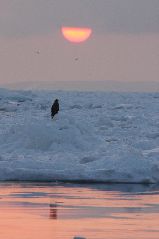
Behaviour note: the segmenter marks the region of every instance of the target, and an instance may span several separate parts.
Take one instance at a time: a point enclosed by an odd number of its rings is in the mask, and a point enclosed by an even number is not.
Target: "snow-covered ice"
[[[159,182],[159,93],[115,93],[93,92],[76,92],[54,91],[11,91],[4,89],[0,89],[0,180],[34,180],[38,181],[53,180],[108,182],[147,183],[155,183]],[[57,116],[52,120],[50,116],[50,110],[52,103],[57,97],[59,99],[60,110]]]

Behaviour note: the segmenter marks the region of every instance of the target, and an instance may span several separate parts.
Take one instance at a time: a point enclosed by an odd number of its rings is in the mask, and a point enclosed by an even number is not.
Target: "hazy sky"
[[[10,82],[33,81],[57,81],[70,80],[77,81],[81,80],[85,81],[102,80],[133,81],[159,81],[159,0],[0,0],[0,84]],[[88,27],[92,28],[93,34],[89,40],[80,44],[74,44],[66,41],[63,37],[60,31],[61,26],[75,26]]]

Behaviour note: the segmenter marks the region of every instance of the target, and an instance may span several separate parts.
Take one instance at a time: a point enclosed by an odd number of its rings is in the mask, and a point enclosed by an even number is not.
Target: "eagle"
[[[59,104],[58,99],[55,99],[55,100],[51,108],[51,116],[52,118],[58,113],[59,109]]]

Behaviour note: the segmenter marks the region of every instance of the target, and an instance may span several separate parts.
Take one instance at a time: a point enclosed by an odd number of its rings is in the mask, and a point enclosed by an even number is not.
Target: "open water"
[[[76,237],[82,237],[88,239],[136,239],[159,239],[159,185],[109,184],[61,184],[55,183],[13,183],[0,183],[0,238],[5,239],[72,239]]]

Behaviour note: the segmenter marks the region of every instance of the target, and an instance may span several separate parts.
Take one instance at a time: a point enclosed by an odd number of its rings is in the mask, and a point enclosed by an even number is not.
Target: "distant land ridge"
[[[127,92],[158,92],[159,90],[159,81],[157,82],[147,82],[141,81],[137,82],[137,81],[132,82],[110,81],[102,81],[98,80],[100,81],[34,81],[16,82],[12,83],[0,84],[0,87],[11,89],[19,89],[34,90],[38,89],[43,90],[41,89],[48,90],[65,90],[90,91],[106,91]]]

